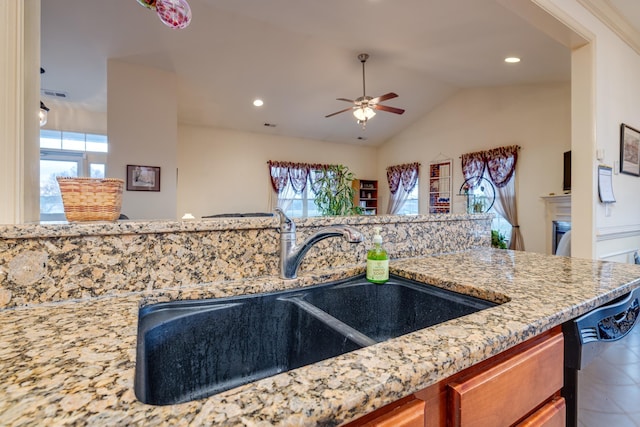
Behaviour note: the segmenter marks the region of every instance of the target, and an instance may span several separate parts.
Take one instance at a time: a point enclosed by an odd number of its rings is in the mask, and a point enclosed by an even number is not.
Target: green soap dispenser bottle
[[[373,238],[373,242],[374,246],[367,252],[366,271],[366,279],[370,282],[378,284],[382,284],[388,281],[389,277],[389,260],[387,252],[382,246],[381,227],[375,227],[374,230],[375,234]]]

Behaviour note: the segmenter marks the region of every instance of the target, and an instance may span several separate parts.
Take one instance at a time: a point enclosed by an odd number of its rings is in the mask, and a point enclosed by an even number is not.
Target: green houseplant
[[[355,191],[351,184],[354,179],[354,174],[350,172],[347,166],[341,165],[331,165],[320,172],[316,181],[315,196],[314,200],[317,207],[324,216],[337,216],[361,214],[363,209],[354,205],[354,197]]]
[[[497,248],[503,249],[507,249],[506,241],[506,237],[501,233],[497,230],[491,230],[491,246]]]

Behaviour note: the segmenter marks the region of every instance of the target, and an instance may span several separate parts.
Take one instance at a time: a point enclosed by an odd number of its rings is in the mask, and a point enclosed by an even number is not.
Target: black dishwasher
[[[567,406],[567,427],[640,427],[640,327],[636,327],[638,317],[640,313],[640,288],[563,325],[565,339],[565,385],[563,392]]]

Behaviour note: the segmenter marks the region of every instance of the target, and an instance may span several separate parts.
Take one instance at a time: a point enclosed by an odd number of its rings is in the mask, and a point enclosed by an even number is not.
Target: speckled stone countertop
[[[0,425],[167,425],[176,426],[219,425],[263,426],[340,425],[432,384],[640,286],[640,266],[541,255],[532,253],[480,249],[447,254],[392,261],[392,273],[503,303],[495,307],[372,346],[236,388],[202,400],[177,405],[158,407],[138,403],[133,391],[138,306],[148,300],[187,299],[243,293],[248,281],[223,282],[153,293],[139,293],[0,310],[2,341],[0,348]],[[300,281],[286,282],[276,278],[263,278],[264,290],[306,283],[313,278],[306,274]],[[333,274],[353,274],[358,271],[350,270]],[[253,278],[251,286],[259,286]]]

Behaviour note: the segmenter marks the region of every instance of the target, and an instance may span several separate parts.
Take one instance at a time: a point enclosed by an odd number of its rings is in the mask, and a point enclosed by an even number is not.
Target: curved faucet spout
[[[332,237],[342,237],[351,243],[359,243],[363,241],[363,236],[361,232],[352,227],[344,225],[337,225],[325,227],[321,229],[305,240],[302,244],[296,245],[295,223],[289,218],[288,218],[280,208],[276,208],[276,212],[280,217],[280,277],[286,279],[292,279],[297,277],[297,272],[302,260],[310,248],[321,240]]]

